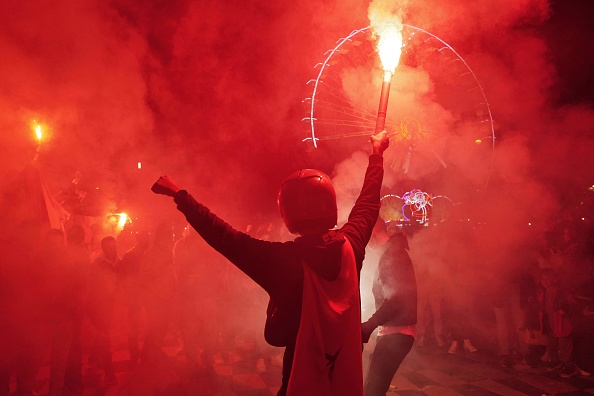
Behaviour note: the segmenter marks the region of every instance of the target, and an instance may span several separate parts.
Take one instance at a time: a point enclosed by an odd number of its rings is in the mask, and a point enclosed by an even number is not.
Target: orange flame
[[[403,27],[402,22],[402,10],[398,2],[393,0],[372,0],[369,5],[368,10],[368,16],[372,30],[374,39],[377,39],[377,51],[379,55],[384,72],[384,81],[389,82],[399,62],[403,45],[402,31]]]
[[[35,131],[37,139],[40,140],[42,139],[42,130],[41,125],[37,125],[35,128]]]
[[[377,46],[377,49],[384,71],[390,73],[390,77],[394,72],[399,62],[402,50],[403,40],[400,28],[397,24],[389,24],[374,28],[375,32],[379,38]]]

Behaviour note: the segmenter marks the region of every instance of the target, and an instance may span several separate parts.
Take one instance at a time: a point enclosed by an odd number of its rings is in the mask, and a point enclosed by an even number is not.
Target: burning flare
[[[384,81],[387,81],[395,71],[400,59],[403,44],[402,29],[403,31],[402,18],[402,11],[399,7],[398,3],[393,0],[372,0],[369,5],[368,12],[368,16],[374,37],[377,41],[377,51],[381,61],[384,72]]]
[[[119,216],[118,224],[117,224],[119,228],[123,228],[126,224],[128,220],[128,217],[126,213],[120,213]]]
[[[42,132],[41,125],[37,125],[35,129],[36,136],[38,140],[41,140],[42,138]]]
[[[399,62],[402,50],[403,40],[401,31],[402,27],[400,24],[395,23],[393,24],[386,24],[379,27],[374,27],[374,31],[378,38],[377,49],[384,71],[390,73],[389,78],[394,72]]]
[[[384,72],[376,123],[375,134],[384,130],[390,90],[392,76],[399,62],[403,45],[402,31],[403,27],[400,16],[400,12],[396,9],[397,3],[392,0],[372,0],[368,9],[368,15],[373,33],[373,37],[377,40],[377,50],[382,66]]]

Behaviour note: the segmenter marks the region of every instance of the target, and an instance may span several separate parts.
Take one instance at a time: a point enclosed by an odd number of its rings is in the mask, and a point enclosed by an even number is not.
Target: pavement
[[[259,361],[255,359],[253,342],[237,340],[233,349],[226,360],[219,354],[215,356],[214,372],[201,367],[190,367],[173,337],[168,337],[161,355],[130,370],[129,357],[124,339],[115,340],[112,350],[118,384],[111,386],[103,386],[102,370],[87,365],[85,356],[83,396],[114,395],[145,396],[180,396],[207,395],[254,396],[275,395],[280,385],[281,369],[278,359],[281,349],[266,349],[266,353],[276,355]],[[418,396],[422,395],[465,396],[487,396],[554,395],[565,396],[594,395],[594,378],[578,375],[568,378],[561,378],[559,372],[543,366],[530,368],[517,358],[515,365],[509,368],[503,367],[500,357],[480,350],[474,353],[461,351],[456,354],[447,354],[447,349],[434,346],[419,347],[415,345],[395,376],[388,395]],[[36,390],[39,396],[46,395],[48,390],[49,364],[48,359],[37,375]],[[365,347],[364,366],[367,361],[372,344]]]

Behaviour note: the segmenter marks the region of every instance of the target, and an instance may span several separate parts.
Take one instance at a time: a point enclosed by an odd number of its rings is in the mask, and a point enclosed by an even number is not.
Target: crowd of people
[[[52,228],[44,234],[36,222],[26,222],[11,236],[3,240],[4,247],[15,258],[6,262],[1,279],[2,305],[0,309],[2,323],[0,367],[0,395],[9,394],[12,375],[19,395],[35,395],[35,377],[42,365],[50,365],[49,395],[81,395],[83,391],[83,368],[88,367],[102,372],[101,386],[109,387],[117,384],[112,357],[112,339],[127,337],[130,370],[134,370],[142,364],[163,359],[166,335],[177,345],[178,355],[184,355],[195,375],[214,375],[215,358],[229,362],[244,359],[262,373],[270,363],[280,365],[278,352],[264,346],[261,336],[267,301],[264,294],[237,270],[229,266],[188,227],[181,238],[175,239],[172,227],[162,223],[152,232],[134,232],[135,245],[122,253],[120,245],[126,245],[129,238],[95,235],[101,227],[69,226],[66,232]],[[245,345],[238,351],[236,347],[238,338]],[[250,227],[255,231],[270,227]],[[89,359],[83,362],[83,352]],[[124,322],[114,324],[116,318]]]
[[[452,354],[463,352],[474,353],[481,349],[499,354],[503,367],[544,367],[565,377],[576,375],[589,375],[594,368],[590,357],[594,346],[594,318],[592,311],[594,304],[594,265],[591,234],[574,232],[580,224],[564,223],[540,239],[528,234],[520,235],[518,243],[502,252],[487,254],[488,246],[475,246],[467,233],[477,235],[488,231],[462,222],[460,226],[449,225],[431,225],[411,237],[411,253],[417,277],[419,298],[416,346],[423,348],[429,343]]]
[[[513,248],[469,243],[490,239],[477,237],[490,230],[454,221],[424,227],[387,221],[384,227],[377,227],[383,169],[381,155],[388,144],[385,131],[371,138],[373,148],[361,192],[345,224],[337,229],[336,193],[328,176],[316,170],[302,170],[288,177],[280,188],[279,206],[286,229],[300,236],[292,240],[283,227],[266,222],[240,231],[228,225],[169,178],[161,177],[152,191],[172,197],[189,224],[177,238],[169,222],[135,233],[133,247],[100,227],[86,227],[73,223],[64,228],[45,231],[39,223],[27,220],[1,239],[2,248],[11,255],[0,276],[0,320],[2,324],[0,366],[0,396],[9,394],[12,374],[16,376],[17,395],[34,395],[36,373],[49,356],[49,396],[83,394],[83,366],[88,365],[102,371],[102,383],[106,387],[117,384],[112,355],[112,340],[117,336],[127,336],[130,371],[150,362],[167,360],[163,350],[167,340],[173,340],[194,374],[214,377],[217,359],[228,362],[238,359],[237,340],[249,341],[249,353],[243,356],[260,372],[273,363],[282,367],[282,383],[278,395],[382,395],[387,392],[393,377],[411,349],[434,346],[451,354],[470,353],[497,348],[503,367],[544,366],[564,377],[590,375],[594,328],[594,289],[592,240],[566,227],[540,244],[521,237]],[[370,285],[362,284],[361,271],[375,265],[363,259],[370,250],[382,251]],[[371,287],[375,303],[366,319],[362,320],[360,288]],[[374,348],[363,380],[361,345],[368,342],[376,331]],[[124,324],[114,325],[116,311],[125,311]]]

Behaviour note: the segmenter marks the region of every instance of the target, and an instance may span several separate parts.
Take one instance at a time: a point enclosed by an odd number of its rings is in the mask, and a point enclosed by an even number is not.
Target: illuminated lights
[[[403,223],[413,221],[404,212],[408,209],[411,217],[417,222],[424,225],[428,225],[429,217],[435,200],[439,198],[444,198],[453,203],[449,197],[440,195],[434,196],[418,189],[414,189],[404,194],[402,197],[395,195],[387,195],[381,198],[381,204],[379,216],[384,222],[398,222]]]
[[[432,206],[432,201],[433,199],[430,194],[416,189],[413,190],[403,195],[402,199],[404,203],[402,210],[402,213],[405,219],[409,220],[404,213],[404,206],[411,206],[412,216],[419,218],[418,222],[423,223],[427,221],[428,207]]]
[[[141,169],[142,168],[142,164],[143,163],[139,162],[137,164],[137,169]]]
[[[482,140],[480,139],[478,139],[476,140],[475,141],[476,144],[481,144],[482,142]]]
[[[39,141],[42,139],[42,130],[40,125],[37,125],[35,129],[36,136]]]

